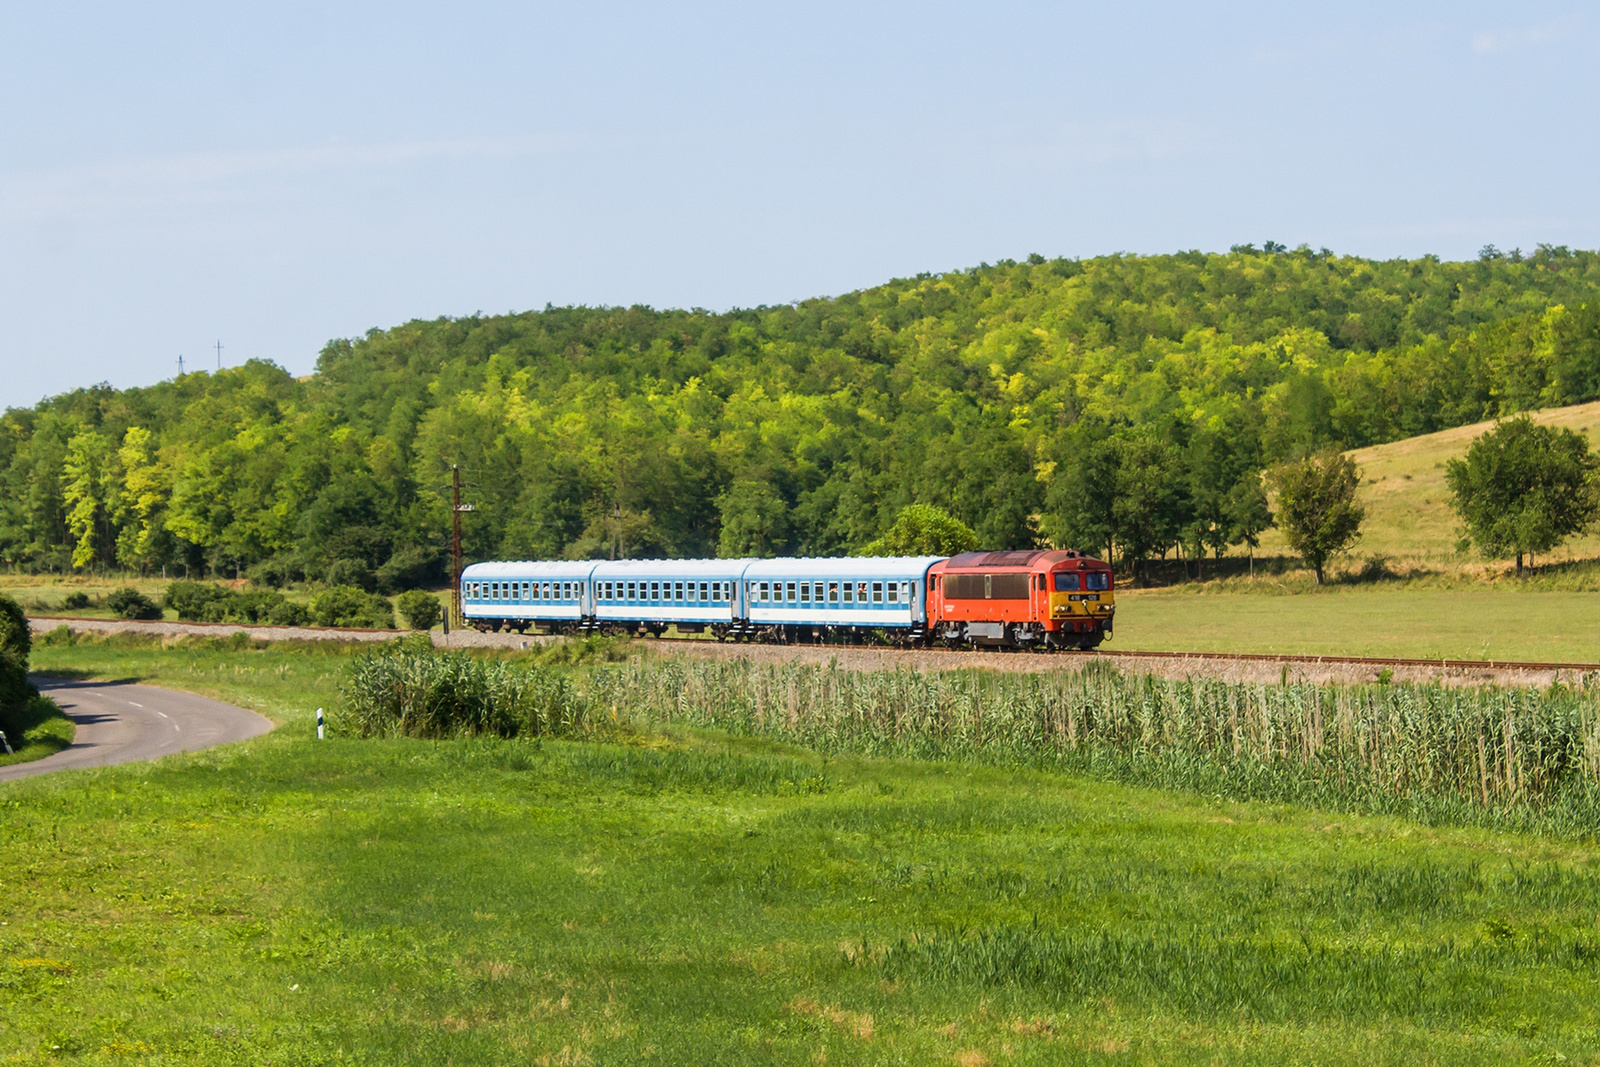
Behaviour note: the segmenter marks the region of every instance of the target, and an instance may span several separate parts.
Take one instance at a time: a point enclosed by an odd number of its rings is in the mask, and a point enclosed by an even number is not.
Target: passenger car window
[[[844,603],[853,603],[853,596],[854,588],[851,582],[843,583]]]
[[[799,588],[799,599],[801,603],[810,603],[811,586],[809,582],[801,582]]]
[[[875,604],[884,602],[884,583],[880,582],[872,582],[872,600]]]
[[[840,594],[839,583],[831,581],[828,585],[828,600],[833,603],[839,602]]]
[[[787,593],[786,598],[789,603],[797,602],[797,585],[794,581],[787,583]]]

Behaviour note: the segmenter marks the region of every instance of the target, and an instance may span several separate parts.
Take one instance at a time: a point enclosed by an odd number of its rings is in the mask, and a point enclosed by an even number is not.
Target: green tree
[[[118,538],[117,557],[119,563],[142,571],[159,562],[170,540],[162,522],[162,514],[171,491],[170,474],[155,455],[154,437],[150,430],[137,426],[127,428],[116,458],[121,471],[121,484],[112,517],[122,530]]]
[[[1538,425],[1525,416],[1502,422],[1473,441],[1464,458],[1449,461],[1445,472],[1453,508],[1463,525],[1463,549],[1472,544],[1487,557],[1515,555],[1518,575],[1522,573],[1525,554],[1548,551],[1589,526],[1600,512],[1597,474],[1600,464],[1583,436],[1568,429]]]
[[[1230,544],[1242,543],[1248,546],[1250,558],[1250,573],[1253,578],[1254,552],[1264,531],[1273,525],[1275,520],[1270,508],[1270,503],[1260,474],[1253,472],[1234,485],[1225,502],[1225,511],[1229,525],[1228,539]]]
[[[938,555],[949,556],[978,549],[981,543],[976,532],[938,507],[922,504],[911,504],[902,509],[891,527],[880,537],[864,545],[857,554],[864,556],[907,555]]]
[[[438,598],[429,592],[414,589],[398,595],[395,603],[401,616],[412,630],[426,631],[439,624],[444,614]]]
[[[68,444],[67,457],[63,472],[63,500],[67,508],[67,524],[74,540],[71,562],[74,568],[88,567],[107,552],[107,542],[109,484],[112,480],[110,467],[111,443],[104,435],[91,431],[75,434]]]
[[[768,481],[750,478],[736,481],[717,499],[722,523],[718,551],[723,558],[736,558],[749,555],[762,557],[774,554],[786,541],[788,530],[788,506]]]
[[[1337,452],[1327,452],[1282,464],[1269,472],[1268,480],[1276,496],[1277,522],[1291,548],[1314,568],[1317,584],[1323,584],[1327,560],[1351,546],[1360,535],[1360,525],[1364,518],[1364,508],[1354,499],[1359,482],[1359,471],[1350,456]]]

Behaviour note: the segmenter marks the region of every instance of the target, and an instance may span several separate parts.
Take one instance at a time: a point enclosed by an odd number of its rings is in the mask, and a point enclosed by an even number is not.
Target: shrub
[[[462,653],[437,654],[405,643],[360,657],[351,667],[341,687],[345,704],[338,725],[359,736],[403,736],[427,738],[490,734],[506,737],[553,735],[583,731],[587,724],[586,704],[566,678],[552,670],[525,663],[479,660]]]
[[[304,606],[291,602],[279,591],[268,589],[260,589],[237,593],[212,583],[179,582],[169,585],[166,595],[166,605],[178,612],[181,619],[201,622],[303,626],[310,622],[310,613]]]
[[[413,589],[400,595],[395,603],[400,614],[406,621],[409,627],[416,630],[427,631],[440,622],[444,614],[437,597],[425,591]]]
[[[335,627],[394,628],[394,609],[387,599],[353,586],[337,586],[320,592],[312,599],[309,612],[311,618],[317,625]]]
[[[74,591],[65,597],[62,605],[64,610],[80,610],[88,607],[90,603],[89,595],[81,591]]]
[[[52,630],[39,636],[35,643],[42,646],[54,647],[58,646],[69,647],[75,643],[75,637],[69,624],[63,623]]]
[[[108,596],[106,602],[108,607],[121,619],[145,620],[162,618],[162,608],[132,587],[122,587]]]
[[[310,613],[306,606],[280,598],[280,603],[274,604],[264,620],[272,625],[293,627],[309,625],[310,621]]]
[[[36,696],[37,692],[27,679],[28,662],[31,651],[32,639],[27,618],[21,606],[10,597],[0,593],[0,712],[18,708]]]
[[[168,585],[164,597],[165,606],[174,611],[180,619],[187,621],[208,621],[206,617],[207,605],[214,601],[225,599],[232,593],[217,584],[185,580],[173,582]]]

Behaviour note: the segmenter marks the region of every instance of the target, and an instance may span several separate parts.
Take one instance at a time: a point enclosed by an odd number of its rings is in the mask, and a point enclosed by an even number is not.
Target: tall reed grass
[[[400,736],[436,738],[470,735],[521,737],[582,733],[587,727],[586,702],[566,675],[538,665],[475,658],[462,653],[439,653],[401,645],[360,656],[351,665],[341,685],[344,705],[334,719],[335,729],[359,736]]]
[[[1425,819],[1590,835],[1600,828],[1600,715],[1590,690],[1475,690],[1404,686],[1248,685],[1209,680],[1177,681],[1123,674],[1103,664],[1042,674],[863,672],[814,665],[758,665],[743,661],[665,661],[598,670],[585,684],[590,701],[652,723],[693,725],[791,742],[826,752],[1059,766],[1126,781],[1258,799],[1276,799]]]

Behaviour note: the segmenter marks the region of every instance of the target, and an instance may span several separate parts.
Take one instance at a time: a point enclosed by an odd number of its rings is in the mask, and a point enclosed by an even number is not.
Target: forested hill
[[[587,307],[412,323],[327,345],[314,375],[299,381],[267,362],[118,392],[102,385],[53,398],[0,419],[0,559],[27,569],[193,567],[216,573],[408,585],[443,576],[450,463],[460,464],[476,511],[466,518],[469,557],[846,553],[878,535],[905,503],[937,503],[977,529],[986,545],[1068,544],[1132,559],[1175,547],[1214,551],[1249,534],[1258,471],[1266,464],[1321,445],[1368,445],[1528,408],[1600,397],[1600,254],[1542,247],[1530,257],[1487,250],[1476,262],[1377,261],[1269,246],[1264,250],[1008,263],[904,280],[835,298],[725,313]]]

